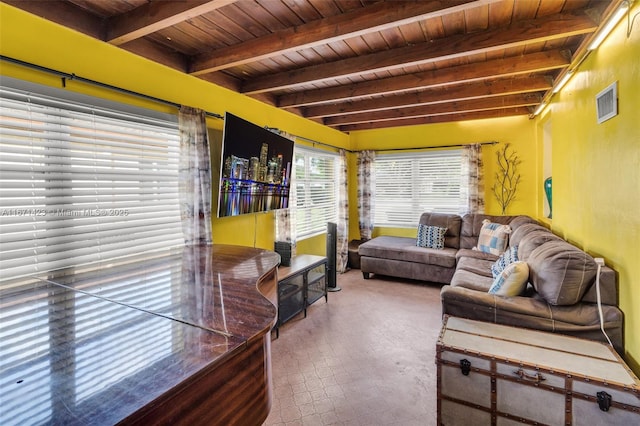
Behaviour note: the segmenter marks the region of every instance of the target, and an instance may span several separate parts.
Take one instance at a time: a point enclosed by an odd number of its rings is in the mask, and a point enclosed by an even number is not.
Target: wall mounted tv
[[[223,217],[274,210],[288,207],[291,171],[294,145],[293,141],[227,112],[224,121],[218,213],[218,217]]]

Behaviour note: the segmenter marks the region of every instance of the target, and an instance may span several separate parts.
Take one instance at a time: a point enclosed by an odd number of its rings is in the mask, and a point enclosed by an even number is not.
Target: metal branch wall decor
[[[518,186],[521,180],[521,176],[518,170],[521,161],[515,151],[511,148],[508,142],[496,152],[498,168],[495,174],[495,179],[492,190],[501,208],[501,214],[505,215],[508,207],[515,199]]]

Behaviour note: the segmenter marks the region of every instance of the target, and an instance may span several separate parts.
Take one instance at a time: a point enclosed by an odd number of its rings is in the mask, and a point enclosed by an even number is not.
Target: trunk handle
[[[539,373],[537,373],[534,375],[526,373],[522,368],[518,369],[513,373],[522,379],[526,380],[533,381],[536,383],[541,383],[539,382],[543,381],[547,379]]]

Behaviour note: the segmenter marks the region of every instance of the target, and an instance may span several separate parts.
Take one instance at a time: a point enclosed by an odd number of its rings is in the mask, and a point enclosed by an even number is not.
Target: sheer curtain
[[[338,175],[338,196],[337,243],[336,266],[336,270],[341,273],[345,272],[347,268],[348,254],[348,234],[349,228],[348,205],[347,161],[345,149],[339,150]]]
[[[360,238],[366,240],[371,239],[374,226],[374,214],[375,210],[373,193],[375,189],[375,176],[374,169],[375,151],[366,150],[358,152],[358,167],[357,171],[358,183],[358,189],[357,193],[358,201],[359,223]]]
[[[205,112],[199,109],[182,106],[179,113],[180,156],[178,184],[180,199],[180,206],[183,234],[186,245],[203,244],[212,244],[211,217],[211,177],[209,149]]]
[[[292,257],[296,255],[297,234],[296,233],[296,207],[297,203],[296,190],[295,166],[292,164],[290,175],[290,190],[288,204],[289,208],[276,210],[274,216],[276,228],[275,237],[275,241],[280,242],[288,242],[291,246],[291,255]],[[271,130],[293,141],[295,136],[283,131],[277,131]]]
[[[461,188],[462,205],[466,207],[461,214],[472,213],[484,213],[484,178],[482,154],[482,148],[481,144],[471,144],[463,146],[462,153],[462,166],[461,171],[463,184]]]

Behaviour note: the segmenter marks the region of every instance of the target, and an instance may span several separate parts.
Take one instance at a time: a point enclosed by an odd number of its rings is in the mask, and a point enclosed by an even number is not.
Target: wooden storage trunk
[[[602,343],[561,335],[475,321],[453,317],[445,317],[443,327],[437,345],[438,424],[447,426],[460,425],[499,425],[530,424],[595,426],[600,425],[640,425],[640,382],[613,349]]]

